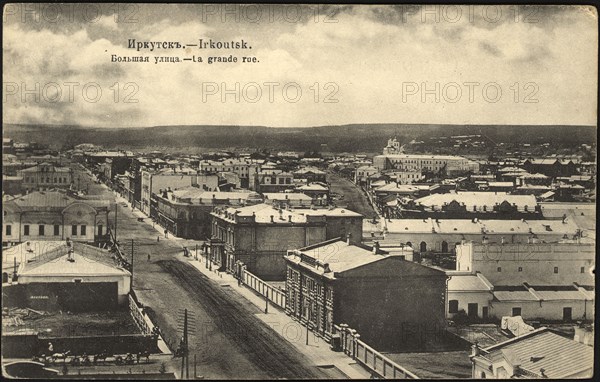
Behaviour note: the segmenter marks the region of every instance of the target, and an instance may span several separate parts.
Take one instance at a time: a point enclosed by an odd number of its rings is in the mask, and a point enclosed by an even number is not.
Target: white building
[[[487,243],[465,242],[456,246],[456,271],[481,272],[493,285],[519,285],[526,282],[532,285],[569,285],[576,283],[586,286],[594,286],[595,254],[595,243]]]
[[[467,172],[471,172],[475,173],[479,172],[479,164],[476,162],[463,157],[446,155],[409,154],[385,154],[375,156],[373,160],[373,165],[381,170],[389,170],[393,169],[405,171],[420,171],[424,172],[428,171],[436,173],[444,170],[447,175],[457,174]]]
[[[141,176],[141,209],[146,215],[150,216],[151,212],[151,200],[153,194],[158,194],[160,190],[172,189],[173,190],[190,186],[198,186],[200,190],[207,191],[217,191],[219,179],[216,174],[207,174],[199,173],[195,170],[186,168],[177,170],[169,168],[166,168],[155,172],[151,171],[142,171]]]
[[[558,220],[503,220],[499,219],[491,220],[469,219],[384,219],[376,221],[370,220],[363,220],[363,236],[365,240],[383,240],[410,244],[414,249],[423,252],[431,251],[450,252],[464,240],[476,242],[501,243],[556,242],[567,239],[571,239],[578,234],[579,226],[569,218],[564,221]],[[591,234],[586,231],[581,234],[585,237]]]
[[[45,310],[95,310],[112,309],[127,302],[127,297],[131,287],[131,273],[117,264],[110,255],[109,251],[83,244],[62,242],[61,244],[52,248],[48,247],[38,256],[22,261],[19,266],[18,275],[18,281],[20,285],[25,285],[25,295],[28,306]]]

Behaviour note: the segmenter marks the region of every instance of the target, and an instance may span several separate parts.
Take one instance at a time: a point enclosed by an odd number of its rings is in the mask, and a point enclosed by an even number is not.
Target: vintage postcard
[[[594,371],[598,69],[598,11],[593,6],[561,5],[108,3],[8,3],[3,6],[2,159],[2,375],[8,378],[67,379],[384,379],[593,378]]]

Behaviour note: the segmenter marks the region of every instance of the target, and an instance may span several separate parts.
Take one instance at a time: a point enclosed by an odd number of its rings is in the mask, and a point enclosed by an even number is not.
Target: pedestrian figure
[[[48,344],[49,345],[48,348],[49,353],[52,354],[54,351],[53,345],[50,341]]]
[[[151,256],[149,252],[147,255],[148,262],[150,262]]]
[[[157,236],[157,242],[161,241],[160,240],[160,236]]]
[[[164,231],[165,238],[168,238],[168,232],[166,228]]]

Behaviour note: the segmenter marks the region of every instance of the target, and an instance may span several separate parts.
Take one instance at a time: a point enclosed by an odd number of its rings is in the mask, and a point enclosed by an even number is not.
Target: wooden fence
[[[242,275],[242,282],[247,286],[266,298],[275,305],[285,310],[286,304],[286,294],[282,291],[275,287],[267,283],[251,273],[244,269],[241,273]]]
[[[129,303],[130,313],[134,321],[143,334],[151,334],[153,327],[150,327],[149,322],[150,320],[146,316],[146,315],[138,305],[137,301],[135,299],[132,294],[129,294]]]
[[[346,325],[334,325],[334,336],[339,336],[340,340],[341,350],[362,365],[376,374],[386,379],[420,379],[417,375],[407,370],[377,351],[360,339],[360,335],[355,330],[351,329]]]

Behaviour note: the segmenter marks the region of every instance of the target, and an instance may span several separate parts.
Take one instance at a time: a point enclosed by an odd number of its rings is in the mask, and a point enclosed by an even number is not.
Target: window
[[[72,228],[71,232],[73,236],[76,236],[77,234],[77,225],[72,225]]]
[[[102,236],[103,234],[103,225],[99,224],[98,227],[98,236]]]
[[[522,267],[518,267],[518,272],[522,272],[523,268]]]
[[[581,267],[580,269],[580,273],[585,273],[585,267]]]
[[[54,236],[58,236],[60,233],[60,226],[58,225],[54,225]]]
[[[10,236],[12,233],[12,229],[11,225],[6,225],[5,230],[5,234],[6,236]]]
[[[558,267],[554,267],[554,273],[557,274],[559,273]]]
[[[458,300],[450,300],[449,303],[449,313],[458,313],[458,307],[459,305]]]
[[[512,314],[513,318],[515,316],[521,316],[521,308],[519,307],[513,307],[512,310]]]
[[[502,268],[501,267],[497,267],[497,272],[501,272],[502,270]]]
[[[31,227],[28,225],[24,225],[23,230],[24,228],[24,235],[26,236],[30,235],[29,228]]]
[[[39,225],[39,236],[44,236],[45,234],[45,226],[43,225]]]

